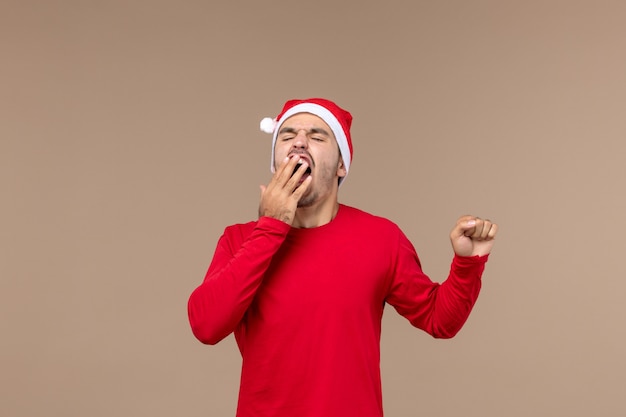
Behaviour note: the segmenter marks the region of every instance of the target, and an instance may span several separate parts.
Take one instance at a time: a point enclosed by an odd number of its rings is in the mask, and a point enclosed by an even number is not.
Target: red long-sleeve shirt
[[[193,333],[202,343],[215,344],[233,332],[243,358],[237,417],[379,417],[383,416],[380,371],[380,339],[383,308],[387,302],[414,325],[435,337],[446,338],[454,336],[465,322],[477,298],[487,257],[454,257],[448,279],[441,284],[432,281],[423,273],[414,247],[398,227],[390,221],[341,204],[337,216],[329,223],[318,228],[304,229],[292,228],[283,222],[265,216],[254,222],[227,227],[216,248],[214,256],[203,283],[191,294],[188,305],[189,319]]]

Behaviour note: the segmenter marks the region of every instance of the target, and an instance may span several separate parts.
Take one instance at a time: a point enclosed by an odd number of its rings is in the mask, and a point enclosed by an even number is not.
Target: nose
[[[305,130],[304,129],[298,131],[293,141],[293,147],[296,148],[304,148],[304,149],[308,148],[308,145],[309,139]]]

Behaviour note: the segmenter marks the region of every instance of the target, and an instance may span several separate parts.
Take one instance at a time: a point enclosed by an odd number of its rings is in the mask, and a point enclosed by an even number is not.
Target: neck
[[[332,221],[338,213],[339,205],[337,198],[324,204],[308,206],[306,207],[299,207],[296,212],[292,227],[299,228],[312,228],[322,226]]]

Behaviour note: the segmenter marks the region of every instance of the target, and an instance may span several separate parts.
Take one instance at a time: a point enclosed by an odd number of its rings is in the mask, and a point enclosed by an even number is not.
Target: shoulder
[[[258,222],[259,221],[248,221],[250,222],[241,223],[237,223],[226,226],[225,230],[231,231],[238,230],[251,230],[255,227]]]
[[[387,218],[370,213],[357,208],[345,205],[341,205],[341,209],[342,217],[345,221],[345,223],[353,227],[366,227],[370,229],[370,231],[375,231],[380,232],[385,231],[388,233],[401,233],[400,229],[396,223]]]
[[[340,237],[336,240],[355,252],[369,258],[374,263],[380,261],[387,265],[395,264],[402,253],[414,253],[413,246],[399,226],[390,219],[348,206],[342,206]]]
[[[287,224],[279,220],[268,217],[262,217],[255,221],[250,221],[246,223],[239,223],[230,225],[225,228],[224,235],[228,238],[239,240],[244,240],[255,233],[259,233],[267,235],[284,236],[288,233],[291,227]]]
[[[246,236],[250,235],[256,226],[259,221],[250,221],[245,223],[236,223],[225,227],[223,234],[223,236],[231,240],[244,240]]]

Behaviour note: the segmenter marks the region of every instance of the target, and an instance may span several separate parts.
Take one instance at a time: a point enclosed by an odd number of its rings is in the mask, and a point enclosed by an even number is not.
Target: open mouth
[[[308,165],[302,178],[304,178],[309,175],[310,175],[312,171],[311,170],[310,165],[309,167]],[[293,172],[292,175],[293,176],[300,167],[303,162],[299,160],[295,167]]]

